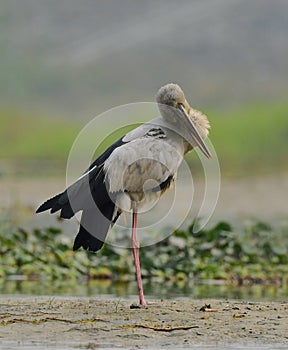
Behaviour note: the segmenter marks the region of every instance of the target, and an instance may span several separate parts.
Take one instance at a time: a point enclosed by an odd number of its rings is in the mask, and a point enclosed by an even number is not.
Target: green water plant
[[[166,239],[155,245],[140,249],[143,277],[147,278],[164,280],[211,279],[219,279],[238,284],[249,283],[287,283],[286,278],[288,271],[288,226],[284,225],[276,229],[267,223],[259,222],[251,222],[239,228],[233,228],[229,223],[221,222],[211,228],[193,234],[193,224],[186,230],[177,230]],[[26,230],[19,228],[13,228],[2,225],[0,231],[0,278],[4,279],[13,276],[23,276],[28,279],[76,279],[84,276],[88,279],[99,279],[128,280],[134,278],[134,269],[129,249],[118,249],[112,245],[106,244],[100,252],[96,253],[84,251],[73,252],[71,248],[73,244],[72,240],[63,234],[59,228],[49,228]]]

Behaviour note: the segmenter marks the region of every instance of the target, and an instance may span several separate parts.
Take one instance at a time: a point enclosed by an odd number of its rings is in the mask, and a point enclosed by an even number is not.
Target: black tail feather
[[[73,251],[82,247],[87,250],[94,251],[101,249],[106,238],[109,229],[117,220],[121,212],[117,212],[116,217],[113,219],[115,208],[116,193],[108,193],[105,182],[105,174],[102,166],[95,170],[93,176],[83,178],[70,186],[63,192],[48,200],[37,209],[36,214],[50,209],[51,213],[61,210],[60,216],[65,219],[69,219],[77,212],[82,210],[82,214],[80,228],[74,242]]]
[[[104,243],[103,241],[98,239],[92,235],[81,225],[80,224],[80,228],[74,242],[73,249],[75,251],[82,247],[86,250],[92,251],[95,252],[101,249]]]
[[[84,204],[87,196],[91,196],[91,191],[89,177],[80,179],[71,185],[63,192],[49,199],[45,202],[37,209],[36,214],[50,209],[50,212],[53,213],[57,212],[58,210],[62,210],[61,211],[60,217],[67,219],[70,219],[77,212],[83,209]]]
[[[63,192],[49,199],[42,204],[36,211],[36,213],[44,212],[45,211],[51,209],[51,213],[55,212],[60,209],[61,209],[61,205],[59,208],[59,201],[60,197],[65,193]]]

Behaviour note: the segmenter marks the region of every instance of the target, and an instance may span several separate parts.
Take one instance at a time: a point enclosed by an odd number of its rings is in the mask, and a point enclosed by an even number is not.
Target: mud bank
[[[288,345],[288,302],[259,302],[216,300],[149,300],[148,307],[144,309],[130,309],[133,300],[121,299],[79,298],[44,297],[11,298],[4,297],[0,298],[0,349],[10,349],[27,346],[39,349],[43,346],[56,349],[73,348],[89,349],[108,348],[127,348],[131,349],[146,348],[188,348],[192,346],[223,348],[239,345],[249,348],[261,345],[265,348],[281,348]]]

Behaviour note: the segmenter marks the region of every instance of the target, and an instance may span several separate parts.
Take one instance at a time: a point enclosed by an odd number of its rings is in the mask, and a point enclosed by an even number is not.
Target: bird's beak
[[[207,158],[211,158],[211,154],[200,135],[195,126],[193,122],[189,117],[183,105],[179,104],[177,108],[181,111],[180,115],[185,128],[188,131],[187,136],[187,141],[193,146],[196,144],[204,154]]]

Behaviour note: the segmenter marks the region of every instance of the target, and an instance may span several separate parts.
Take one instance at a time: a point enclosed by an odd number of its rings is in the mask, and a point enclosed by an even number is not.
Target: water
[[[173,282],[168,281],[162,282],[152,281],[144,281],[144,288],[147,299],[168,299],[173,298],[210,299],[227,299],[240,300],[263,301],[282,301],[288,299],[288,290],[287,286],[272,285],[263,285],[257,284],[240,286],[230,285],[215,281],[207,281],[204,283],[196,283],[183,281]],[[49,281],[43,280],[39,281],[17,280],[8,280],[0,282],[0,295],[5,296],[29,296],[42,295],[49,296],[73,296],[86,297],[99,296],[107,298],[133,298],[137,299],[137,286],[135,282],[116,282],[109,280],[101,280],[87,281],[83,279],[79,281]]]

